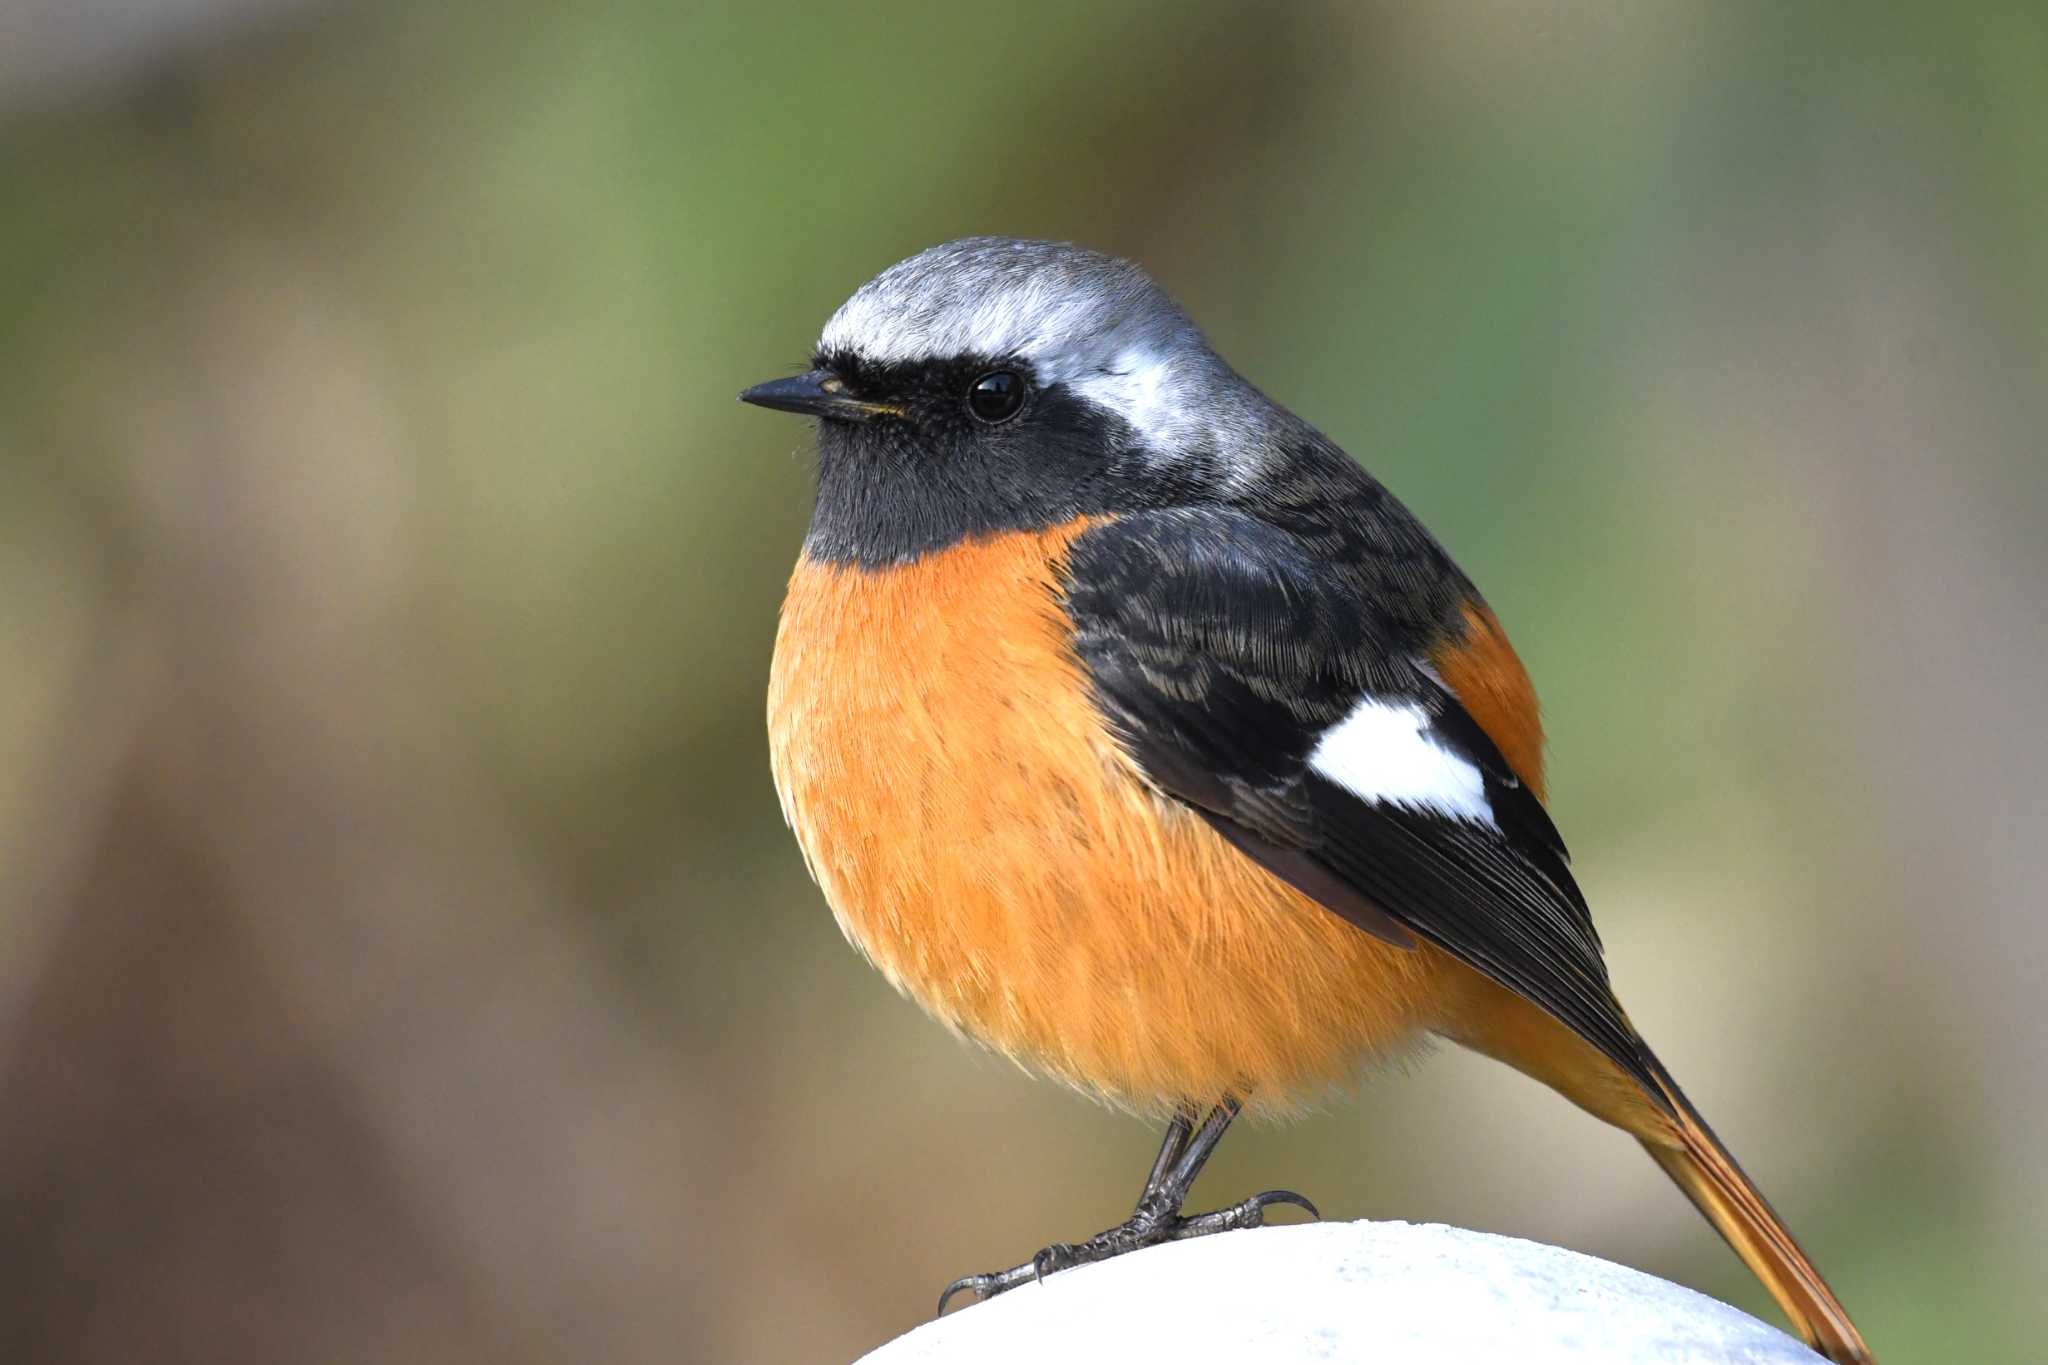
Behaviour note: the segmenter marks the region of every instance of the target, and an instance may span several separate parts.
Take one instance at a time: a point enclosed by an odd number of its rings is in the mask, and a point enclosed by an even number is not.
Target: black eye
[[[1026,386],[1022,377],[1011,371],[994,371],[977,378],[968,391],[967,404],[974,417],[987,424],[1001,423],[1016,415],[1023,402]]]

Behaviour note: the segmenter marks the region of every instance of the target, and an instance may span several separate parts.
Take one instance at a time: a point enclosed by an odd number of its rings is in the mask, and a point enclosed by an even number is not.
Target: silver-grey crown
[[[1224,456],[1227,464],[1253,465],[1275,415],[1269,404],[1216,356],[1189,317],[1135,264],[1069,244],[978,236],[935,246],[893,265],[855,292],[827,322],[819,342],[822,353],[847,352],[883,364],[974,356],[994,360],[1016,357],[1029,361],[1041,384],[1060,384],[1125,419],[1153,452],[1167,458],[1200,447]]]

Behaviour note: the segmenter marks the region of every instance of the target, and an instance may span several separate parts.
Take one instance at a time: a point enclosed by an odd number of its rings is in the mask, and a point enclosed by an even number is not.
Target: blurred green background
[[[2041,1008],[2048,633],[2048,12],[2037,5],[1623,4],[796,6],[758,13],[638,0],[592,6],[0,0],[0,1151],[0,1354],[11,1360],[843,1360],[921,1321],[942,1283],[1108,1224],[1134,1196],[1156,1135],[960,1045],[892,993],[841,941],[778,818],[764,754],[763,693],[777,604],[809,511],[802,425],[736,405],[739,387],[792,370],[843,296],[901,255],[970,231],[1066,237],[1143,260],[1241,369],[1367,462],[1433,525],[1508,622],[1549,703],[1555,799],[1631,1011],[1830,1275],[1886,1361],[2034,1359],[2040,1350],[2048,1067]],[[1581,1247],[1773,1313],[1759,1290],[1634,1145],[1502,1068],[1448,1050],[1295,1127],[1233,1134],[1197,1199],[1287,1184],[1335,1215],[1441,1220]]]

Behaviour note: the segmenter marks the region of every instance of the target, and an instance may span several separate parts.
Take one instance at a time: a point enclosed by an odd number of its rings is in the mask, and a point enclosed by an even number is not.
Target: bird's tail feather
[[[1874,1358],[1839,1301],[1783,1223],[1639,1036],[1635,1040],[1635,1066],[1625,1068],[1551,1014],[1473,972],[1469,978],[1477,1003],[1450,1019],[1444,1033],[1545,1083],[1592,1114],[1634,1136],[1750,1268],[1808,1343],[1837,1365],[1874,1365]]]
[[[1709,1221],[1769,1291],[1806,1341],[1836,1365],[1873,1365],[1874,1359],[1844,1308],[1785,1225],[1662,1066],[1645,1048],[1643,1054],[1673,1115],[1673,1134],[1635,1134],[1647,1151]]]

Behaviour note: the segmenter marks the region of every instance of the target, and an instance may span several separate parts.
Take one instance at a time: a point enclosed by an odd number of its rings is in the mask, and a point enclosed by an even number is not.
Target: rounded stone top
[[[1510,1360],[1526,1365],[1811,1365],[1821,1358],[1779,1330],[1705,1295],[1603,1260],[1546,1245],[1440,1225],[1356,1221],[1271,1227],[1167,1244],[1064,1272],[916,1328],[865,1357],[861,1365],[1041,1365],[1045,1362],[1342,1362],[1417,1365]]]

